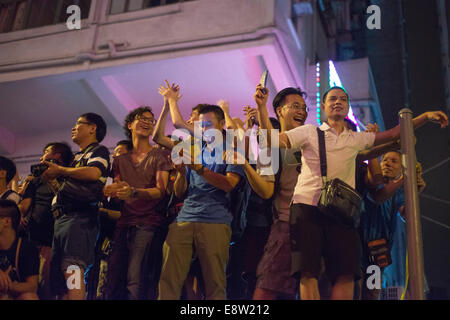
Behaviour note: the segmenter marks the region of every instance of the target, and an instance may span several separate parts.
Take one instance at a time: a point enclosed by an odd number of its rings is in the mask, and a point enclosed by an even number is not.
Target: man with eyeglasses
[[[300,278],[300,293],[301,299],[320,299],[318,280],[322,267],[321,263],[323,258],[328,277],[332,284],[331,300],[349,300],[353,298],[354,281],[360,279],[360,240],[356,229],[352,226],[340,221],[336,221],[321,212],[318,207],[322,186],[322,181],[320,165],[318,135],[317,127],[313,125],[306,125],[279,134],[279,142],[280,148],[301,148],[302,152],[303,167],[295,187],[291,208],[290,226],[292,249],[292,273]],[[327,117],[327,121],[318,128],[323,132],[326,146],[327,179],[339,178],[354,189],[355,183],[355,160],[359,152],[365,149],[398,139],[400,135],[399,125],[383,132],[354,132],[347,129],[344,120],[347,116],[349,111],[349,95],[342,87],[332,87],[324,93],[322,100],[322,107]],[[448,117],[441,111],[423,113],[412,120],[415,129],[429,121],[439,122],[442,128],[448,126]]]
[[[244,167],[245,172],[254,191],[264,199],[273,198],[273,207],[274,219],[264,252],[257,269],[257,281],[253,299],[258,300],[295,299],[297,282],[291,275],[291,256],[289,227],[290,205],[294,189],[301,166],[301,154],[297,148],[286,151],[280,152],[280,167],[278,171],[267,175],[267,171],[263,176],[261,168],[256,172],[247,162]],[[297,88],[289,87],[278,92],[273,101],[273,107],[281,126],[281,133],[303,125],[308,115],[308,110],[305,100],[305,93]],[[266,106],[269,90],[258,85],[254,97],[258,110],[261,129],[272,129]]]
[[[152,250],[158,250],[153,243],[154,239],[160,238],[161,227],[165,222],[165,215],[157,209],[157,205],[165,196],[169,173],[172,168],[172,164],[168,159],[169,152],[151,145],[149,140],[152,134],[155,122],[154,115],[150,107],[140,107],[130,112],[126,117],[124,127],[126,135],[132,142],[133,146],[132,151],[114,158],[113,167],[114,183],[105,187],[104,191],[105,195],[123,200],[120,218],[117,223],[113,239],[112,251],[108,261],[109,270],[108,271],[105,295],[107,299],[148,299],[148,282],[142,278],[149,275],[149,271],[144,261],[149,261],[153,258]]]
[[[74,155],[74,159],[70,167],[65,167],[52,162],[43,161],[48,167],[42,175],[42,181],[54,181],[50,183],[56,192],[52,207],[55,217],[54,234],[52,248],[51,275],[51,285],[54,292],[59,298],[71,300],[84,300],[86,291],[83,276],[85,272],[94,261],[95,244],[98,232],[97,220],[98,204],[102,197],[101,191],[107,179],[110,165],[109,160],[109,150],[104,146],[99,144],[106,135],[107,126],[102,117],[94,113],[85,113],[79,117],[72,129],[72,141],[79,146],[80,151]],[[55,185],[54,179],[59,177],[64,178],[61,185]]]

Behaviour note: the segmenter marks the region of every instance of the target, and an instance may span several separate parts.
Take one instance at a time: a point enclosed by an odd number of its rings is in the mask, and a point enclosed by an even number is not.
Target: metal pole
[[[417,185],[415,145],[414,138],[414,131],[412,119],[412,110],[405,108],[399,111],[400,133],[401,142],[402,162],[404,169],[404,189],[406,216],[406,229],[409,272],[409,286],[411,294],[411,299],[416,300],[424,300],[424,275],[423,256],[422,233]]]

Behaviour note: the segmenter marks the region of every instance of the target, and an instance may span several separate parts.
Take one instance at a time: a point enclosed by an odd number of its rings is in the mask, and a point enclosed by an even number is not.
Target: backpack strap
[[[0,198],[1,200],[5,200],[9,198],[8,197],[12,194],[16,192],[10,189],[8,190],[6,190],[2,195]]]
[[[19,271],[19,259],[20,249],[22,241],[22,237],[19,237],[18,240],[16,249],[15,262],[15,269],[18,277],[20,283],[21,279]]]
[[[325,143],[325,137],[324,132],[317,127],[318,139],[319,145],[319,149],[320,165],[322,180],[324,186],[326,182],[327,172],[326,152]]]

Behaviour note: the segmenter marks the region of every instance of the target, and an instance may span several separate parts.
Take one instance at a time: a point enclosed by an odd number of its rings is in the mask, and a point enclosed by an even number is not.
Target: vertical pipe
[[[424,300],[424,271],[423,258],[422,231],[418,195],[416,169],[416,158],[414,146],[414,131],[412,119],[412,110],[405,108],[399,111],[400,133],[401,142],[402,162],[404,169],[404,187],[406,218],[406,228],[409,274],[409,286],[412,300]]]
[[[399,8],[399,26],[401,50],[402,74],[403,84],[404,88],[404,105],[409,109],[410,101],[410,86],[408,68],[408,64],[407,41],[407,36],[405,14],[405,10],[403,2],[405,0],[398,0]]]

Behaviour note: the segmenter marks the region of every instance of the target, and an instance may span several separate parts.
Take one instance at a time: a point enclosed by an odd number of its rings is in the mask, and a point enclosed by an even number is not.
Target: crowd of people
[[[297,88],[286,88],[277,93],[272,104],[276,118],[270,118],[267,107],[268,89],[258,85],[253,96],[257,108],[243,107],[245,119],[231,118],[227,101],[194,106],[189,120],[183,119],[178,104],[181,98],[180,86],[166,82],[159,89],[164,104],[158,119],[150,107],[143,106],[131,111],[124,120],[126,139],[118,142],[111,159],[108,149],[101,144],[108,128],[102,117],[94,113],[81,114],[72,129],[72,140],[80,150],[74,154],[67,143],[51,142],[44,146],[40,164],[32,166],[30,175],[19,185],[12,183],[17,175],[15,164],[7,157],[0,157],[0,299],[47,300],[122,299],[221,299],[379,299],[380,287],[367,286],[367,267],[376,265],[382,271],[389,263],[397,214],[404,215],[403,174],[399,146],[400,126],[381,132],[376,124],[368,124],[365,132],[357,132],[355,124],[348,119],[349,95],[342,87],[332,87],[322,96],[322,107],[327,119],[318,127],[305,123],[308,113],[305,93]],[[327,182],[337,178],[361,196],[357,215],[349,222],[338,217],[332,209],[321,209],[321,195]],[[431,120],[447,127],[449,118],[441,111],[429,111],[413,119],[415,129]],[[169,113],[176,132],[167,136],[165,128]],[[420,191],[426,186],[417,167],[417,186]],[[270,154],[271,163],[262,162],[263,154]]]

